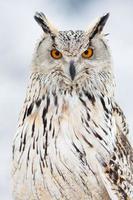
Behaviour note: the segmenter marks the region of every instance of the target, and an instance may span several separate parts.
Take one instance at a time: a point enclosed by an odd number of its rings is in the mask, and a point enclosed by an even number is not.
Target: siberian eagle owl
[[[115,101],[114,90],[115,87],[110,52],[102,30],[108,18],[109,13],[101,17],[85,31],[79,30],[59,31],[50,24],[43,13],[35,13],[35,19],[43,30],[43,36],[38,45],[34,54],[26,97],[20,114],[17,131],[13,143],[13,158],[12,167],[13,195],[15,200],[113,200],[122,200],[133,199],[133,150],[127,138],[128,128],[123,112]]]

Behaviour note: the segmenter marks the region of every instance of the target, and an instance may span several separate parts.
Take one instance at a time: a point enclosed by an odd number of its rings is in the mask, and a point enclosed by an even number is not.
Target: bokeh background
[[[110,18],[105,28],[105,32],[110,34],[108,37],[112,53],[117,87],[116,92],[116,98],[123,109],[127,117],[129,123],[131,138],[133,133],[133,57],[133,1],[131,0],[74,0],[25,0],[21,1],[15,0],[0,0],[0,76],[0,200],[11,200],[10,172],[11,150],[11,145],[13,136],[16,129],[17,120],[20,109],[24,99],[28,77],[30,70],[30,65],[35,44],[42,33],[41,29],[34,20],[33,16],[36,11],[43,11],[54,24],[62,30],[67,29],[87,29],[89,23],[97,17],[107,12],[110,12]]]

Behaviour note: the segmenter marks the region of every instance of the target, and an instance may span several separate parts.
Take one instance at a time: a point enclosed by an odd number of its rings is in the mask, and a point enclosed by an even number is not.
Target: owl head
[[[109,13],[99,18],[92,24],[89,27],[86,31],[80,30],[73,31],[73,30],[64,31],[60,31],[53,26],[47,19],[43,13],[36,13],[34,17],[43,30],[43,36],[37,45],[33,60],[32,68],[33,72],[37,72],[41,74],[44,78],[46,84],[51,88],[58,88],[62,91],[66,92],[68,90],[73,87],[76,91],[83,87],[87,87],[91,89],[89,90],[105,91],[109,90],[110,94],[110,87],[112,84],[112,69],[110,52],[106,41],[105,36],[102,32],[107,20],[109,16]]]

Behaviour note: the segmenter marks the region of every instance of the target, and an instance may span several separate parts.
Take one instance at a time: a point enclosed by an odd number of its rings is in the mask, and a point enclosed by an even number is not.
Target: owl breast
[[[97,157],[103,154],[109,157],[109,156],[114,144],[110,145],[110,138],[114,130],[109,129],[110,124],[114,123],[111,117],[111,105],[108,99],[102,97],[96,98],[88,93],[83,93],[79,95],[75,93],[62,94],[58,95],[56,93],[52,93],[44,96],[36,102],[29,103],[26,108],[26,114],[23,112],[23,119],[21,119],[14,142],[14,160],[13,165],[14,189],[15,187],[14,195],[16,200],[21,199],[25,200],[30,199],[35,199],[66,200],[68,199],[73,200],[87,200],[92,199],[96,200],[109,199],[106,191],[101,181],[98,170]]]

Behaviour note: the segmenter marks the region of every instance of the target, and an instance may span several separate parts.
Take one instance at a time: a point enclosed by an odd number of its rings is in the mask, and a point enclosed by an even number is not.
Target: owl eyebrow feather
[[[57,45],[55,41],[55,35],[51,35],[52,43],[53,41],[52,47],[56,48]]]
[[[51,34],[51,36],[50,34],[53,44],[52,42],[52,47],[56,48],[55,47],[57,46],[55,42],[55,36]],[[41,41],[39,43],[37,47],[37,51],[41,45],[46,38],[47,37],[43,37]]]
[[[89,41],[84,48],[86,49],[91,46],[92,48],[92,44],[90,39]]]

